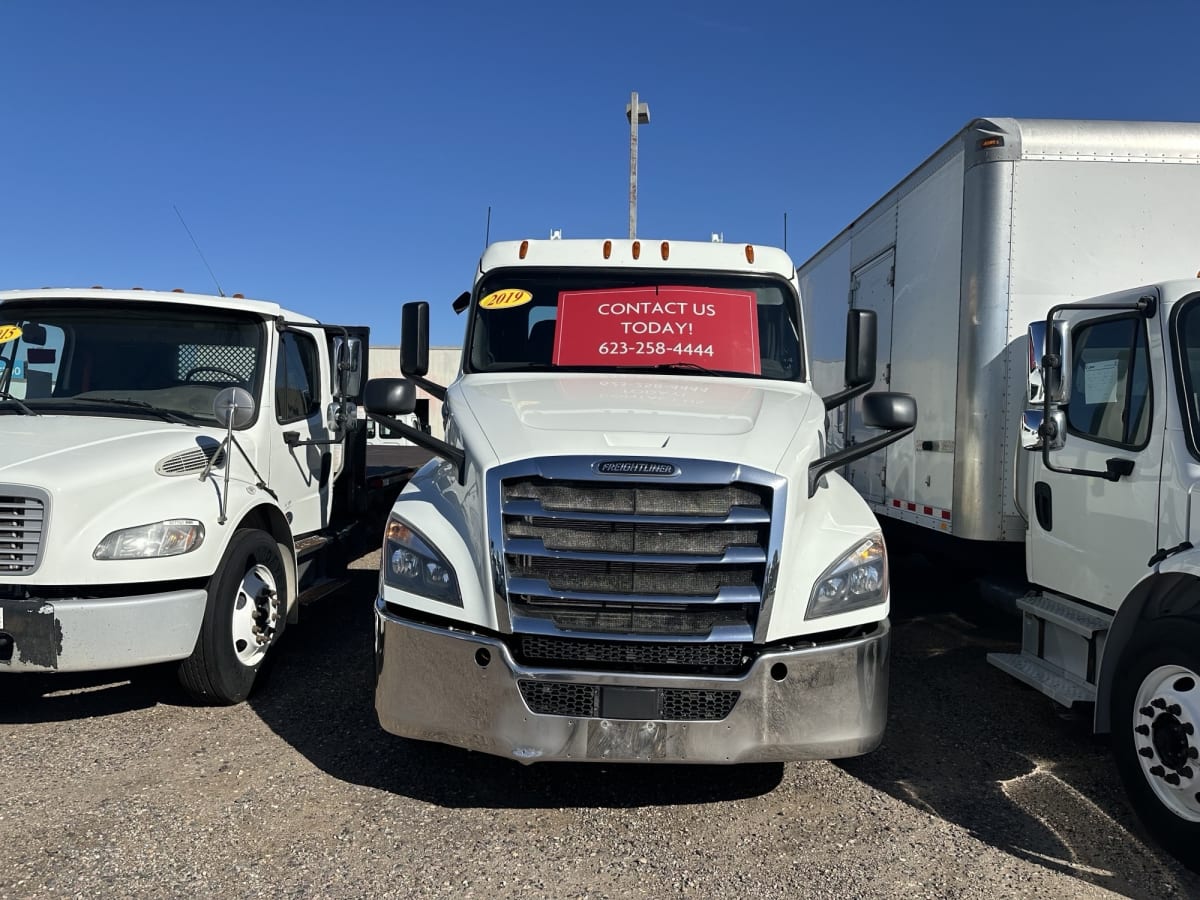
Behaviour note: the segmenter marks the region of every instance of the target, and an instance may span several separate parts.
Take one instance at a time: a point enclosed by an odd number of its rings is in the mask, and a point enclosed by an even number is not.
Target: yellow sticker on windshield
[[[507,309],[524,305],[532,300],[532,295],[529,291],[518,289],[506,289],[492,292],[480,300],[479,305],[481,309]]]
[[[0,325],[0,343],[5,343],[16,339],[22,336],[22,329],[16,325],[7,324],[5,325]]]

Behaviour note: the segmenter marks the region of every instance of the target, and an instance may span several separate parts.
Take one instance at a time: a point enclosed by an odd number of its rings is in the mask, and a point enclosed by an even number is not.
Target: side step
[[[348,576],[342,576],[333,578],[321,578],[301,593],[298,599],[298,605],[306,605],[316,602],[326,596],[348,585],[352,579]]]
[[[1112,617],[1089,607],[1053,594],[1032,593],[1016,601],[1022,613],[1022,649],[1020,654],[988,653],[988,662],[1065,706],[1095,701],[1097,669]]]

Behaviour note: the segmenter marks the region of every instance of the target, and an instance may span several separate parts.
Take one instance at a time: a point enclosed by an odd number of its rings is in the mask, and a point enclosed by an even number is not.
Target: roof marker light
[[[661,256],[664,261],[668,260],[669,254],[669,242],[663,241],[661,245]]]
[[[640,257],[641,246],[640,241],[634,241],[632,245],[632,256],[634,260],[638,260]]]
[[[185,293],[184,289],[180,288],[174,288],[170,291],[176,293]]]
[[[603,255],[604,259],[609,259],[611,255],[612,247],[612,240],[606,240],[603,245]]]
[[[139,286],[135,286],[131,288],[131,290],[136,291],[141,291],[144,289],[143,288]]]
[[[244,294],[240,293],[234,293],[231,298],[240,299],[245,299]]]
[[[529,247],[529,240],[524,240],[521,244],[519,250],[519,259],[524,260],[526,257]]]
[[[745,255],[748,263],[754,263],[755,258],[755,254],[754,247],[748,244],[745,247]]]
[[[92,285],[92,289],[96,289],[98,290],[103,289],[103,286],[99,285]]]

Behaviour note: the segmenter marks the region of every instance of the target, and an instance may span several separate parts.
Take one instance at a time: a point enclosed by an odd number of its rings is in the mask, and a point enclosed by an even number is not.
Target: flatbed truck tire
[[[206,608],[194,651],[179,666],[179,679],[186,692],[197,702],[212,705],[231,705],[246,699],[270,650],[278,640],[286,621],[286,568],[275,539],[265,532],[255,529],[241,529],[235,533],[217,569],[209,581]]]
[[[1118,661],[1111,703],[1112,747],[1125,790],[1139,819],[1156,840],[1191,870],[1200,871],[1200,619],[1173,616],[1144,622]]]

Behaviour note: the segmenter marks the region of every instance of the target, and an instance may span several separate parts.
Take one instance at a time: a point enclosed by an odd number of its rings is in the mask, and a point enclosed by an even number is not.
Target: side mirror
[[[1045,319],[1030,323],[1028,330],[1028,358],[1027,395],[1031,404],[1043,404],[1048,397],[1050,404],[1059,405],[1066,403],[1070,395],[1070,378],[1071,366],[1070,355],[1069,322],[1055,321],[1052,328],[1047,332]]]
[[[255,402],[253,397],[247,390],[237,387],[227,387],[219,392],[214,399],[214,415],[221,427],[239,429],[251,423],[255,414]]]
[[[466,291],[461,294],[453,301],[452,306],[453,311],[459,315],[467,309],[470,303],[470,292]]]
[[[333,369],[333,389],[336,393],[340,387],[342,395],[349,398],[357,396],[362,387],[363,369],[362,361],[363,357],[361,339],[356,337],[346,338],[338,336],[333,339],[333,357],[331,361]]]
[[[877,337],[877,319],[874,311],[861,309],[850,309],[847,315],[844,379],[845,385],[843,389],[822,399],[826,409],[832,409],[865,392],[874,384],[875,376]]]
[[[402,312],[401,359],[401,371],[405,376],[421,378],[428,373],[429,345],[429,304],[425,301],[417,301],[404,304]]]
[[[874,384],[876,373],[877,319],[875,311],[851,308],[848,312],[845,358],[845,382],[848,387],[870,386]]]
[[[1059,450],[1065,445],[1066,425],[1066,416],[1064,410],[1052,410],[1048,419],[1044,417],[1043,409],[1031,409],[1023,412],[1020,428],[1021,445],[1023,449],[1040,452],[1045,448],[1052,450]]]
[[[863,424],[869,427],[894,430],[911,428],[915,426],[917,418],[917,408],[915,399],[910,395],[898,393],[882,392],[867,395],[863,398],[862,411]]]
[[[21,337],[23,342],[28,345],[35,346],[42,346],[46,344],[47,340],[47,332],[44,325],[31,323],[22,327],[22,332]]]
[[[364,404],[368,412],[389,417],[411,414],[416,408],[416,386],[406,379],[392,378],[369,379],[366,386]]]

